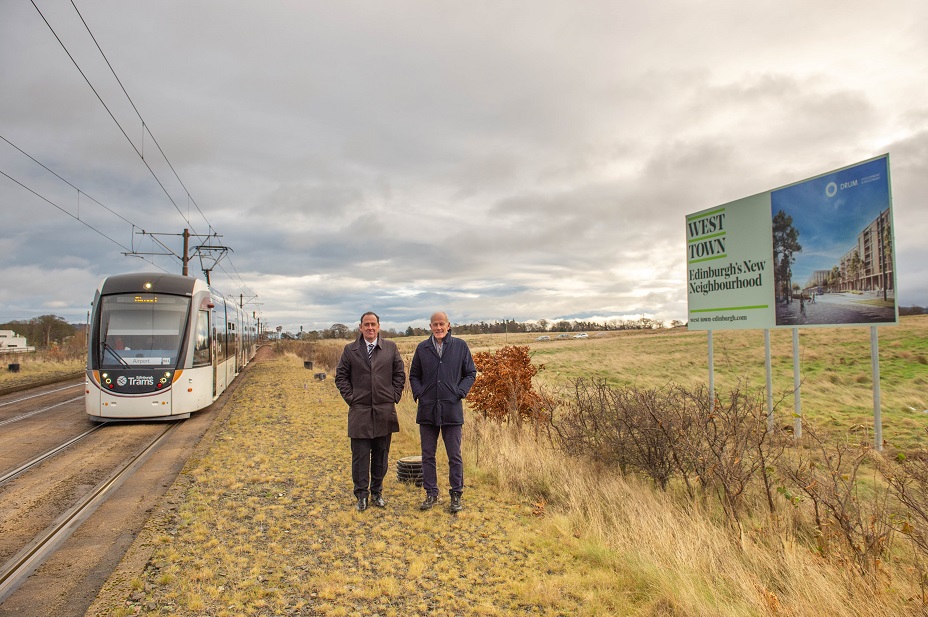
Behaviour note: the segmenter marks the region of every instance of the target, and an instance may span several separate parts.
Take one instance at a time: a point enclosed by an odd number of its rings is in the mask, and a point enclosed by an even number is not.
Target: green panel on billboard
[[[773,290],[773,269],[771,259],[771,243],[769,209],[769,192],[746,198],[687,216],[687,249],[689,328],[702,330],[715,329],[765,328],[774,319]]]

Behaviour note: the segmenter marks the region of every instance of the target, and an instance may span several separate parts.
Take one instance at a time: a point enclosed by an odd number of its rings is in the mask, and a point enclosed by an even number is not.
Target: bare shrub
[[[809,498],[821,553],[828,554],[843,548],[863,575],[877,574],[877,566],[889,548],[893,532],[890,522],[889,502],[890,492],[889,487],[873,483],[873,495],[862,495],[860,476],[866,463],[872,459],[872,449],[867,444],[829,443],[810,426],[803,422],[803,436],[806,446],[793,451],[794,456],[783,458],[778,466],[780,476],[792,484],[787,490],[800,492]]]
[[[691,497],[697,497],[697,488],[718,492],[726,514],[733,520],[739,520],[746,491],[757,481],[766,495],[768,506],[774,510],[773,488],[769,475],[772,463],[782,454],[784,442],[767,431],[761,396],[734,389],[724,405],[719,401],[710,407],[708,391],[703,386],[692,391],[674,384],[661,389],[611,388],[603,382],[580,379],[573,382],[572,396],[564,412],[552,417],[552,427],[559,445],[569,453],[582,454],[600,463],[616,466],[623,471],[643,474],[665,490],[674,475],[678,474]],[[698,479],[699,486],[693,485],[692,478]]]
[[[617,467],[626,473],[631,460],[627,427],[614,400],[615,390],[606,385],[604,381],[579,379],[572,383],[572,391],[569,399],[565,396],[565,410],[563,414],[551,410],[550,415],[552,429],[559,447],[569,456],[581,456],[601,464]]]
[[[572,397],[566,405],[566,410],[555,419],[552,414],[552,427],[560,445],[567,453],[586,456],[602,464],[618,467],[623,473],[634,472],[648,477],[664,490],[676,470],[686,479],[688,475],[688,468],[679,454],[679,446],[675,443],[688,429],[689,419],[687,413],[671,412],[680,402],[676,399],[681,392],[675,388],[659,389],[614,388],[599,380],[577,379],[572,384]]]
[[[740,520],[746,493],[754,481],[760,481],[769,509],[775,512],[774,495],[771,478],[773,464],[782,455],[786,442],[776,433],[767,430],[763,391],[752,392],[740,387],[731,390],[726,400],[717,397],[711,406],[708,389],[702,385],[693,390],[674,388],[676,405],[669,407],[666,413],[677,417],[672,424],[685,427],[674,442],[677,451],[676,458],[683,462],[680,467],[681,473],[693,472],[705,488],[718,491],[719,497],[727,515],[734,521]]]
[[[685,416],[667,412],[674,406],[675,389],[646,389],[624,388],[610,392],[618,422],[622,425],[622,430],[627,437],[626,448],[629,455],[628,463],[631,468],[647,476],[664,491],[675,470],[682,470],[676,440],[686,432],[688,420]]]
[[[893,495],[902,506],[902,511],[891,518],[894,528],[909,540],[914,550],[915,557],[914,561],[921,589],[920,600],[922,607],[928,606],[928,449],[922,448],[908,454],[901,452],[887,452],[885,456],[874,456],[878,469]]]

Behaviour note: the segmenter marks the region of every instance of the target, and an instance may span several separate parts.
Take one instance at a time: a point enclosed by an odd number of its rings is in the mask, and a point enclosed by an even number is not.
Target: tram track
[[[127,460],[59,517],[45,530],[24,546],[16,555],[0,568],[0,603],[36,570],[36,569],[78,527],[128,478],[172,435],[181,423],[175,422],[166,426],[143,447]],[[88,434],[101,427],[94,427]]]
[[[66,404],[75,402],[83,399],[82,395],[73,398],[62,401],[46,407],[34,410],[0,421],[0,427],[20,421],[56,408]]]
[[[0,402],[0,408],[38,398],[46,396],[70,389],[82,387],[82,383],[76,383],[44,391],[35,393],[16,399]]]
[[[143,568],[147,547],[131,549],[147,520],[173,508],[173,500],[163,501],[191,455],[215,437],[215,420],[227,417],[226,403],[242,379],[236,379],[217,401],[182,421],[157,422],[95,423],[87,415],[83,404],[76,400],[10,424],[0,432],[0,472],[9,477],[0,482],[0,617],[7,615],[45,617],[83,617],[95,601],[108,577],[118,568]],[[0,418],[7,419],[30,412],[35,401],[45,408],[60,401],[54,397],[70,398],[64,389],[43,403],[39,397],[18,397],[16,403],[0,408]],[[2,395],[0,402],[13,402],[9,395]],[[58,448],[58,452],[36,460]]]
[[[0,485],[26,471],[41,462],[63,451],[75,443],[83,439],[104,426],[103,424],[97,424],[86,431],[39,455],[19,467],[8,472],[0,476]]]

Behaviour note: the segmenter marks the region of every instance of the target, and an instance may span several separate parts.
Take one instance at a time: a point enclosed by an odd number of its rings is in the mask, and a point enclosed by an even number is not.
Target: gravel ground
[[[346,409],[331,379],[315,380],[294,356],[261,360],[237,389],[213,435],[187,465],[159,512],[154,516],[87,615],[424,615],[589,615],[565,574],[577,564],[564,546],[542,533],[537,509],[482,481],[469,464],[463,512],[452,516],[447,510],[448,496],[431,511],[419,512],[423,489],[398,481],[395,466],[398,458],[419,454],[411,400],[401,402],[401,430],[394,438],[384,495],[388,506],[357,513],[351,490],[349,441],[346,435]],[[439,466],[440,487],[448,471]]]

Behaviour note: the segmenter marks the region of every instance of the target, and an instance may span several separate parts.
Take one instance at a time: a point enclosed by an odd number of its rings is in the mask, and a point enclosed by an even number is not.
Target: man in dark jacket
[[[379,317],[372,311],[361,316],[360,335],[357,340],[345,346],[336,370],[335,383],[342,397],[348,405],[348,435],[351,441],[352,459],[352,475],[358,511],[367,510],[369,496],[374,505],[382,508],[386,505],[382,495],[383,481],[388,469],[388,459],[392,433],[400,431],[395,405],[400,400],[405,382],[404,364],[395,344],[379,337]]]
[[[442,436],[449,461],[450,511],[455,514],[463,509],[461,501],[464,486],[461,447],[464,416],[462,399],[466,397],[477,376],[477,371],[468,346],[462,339],[454,338],[449,333],[450,323],[445,312],[437,312],[431,316],[430,325],[432,336],[418,345],[412,360],[409,379],[414,400],[418,402],[417,419],[420,429],[423,484],[426,494],[420,510],[429,510],[438,500],[436,461],[437,439]]]

